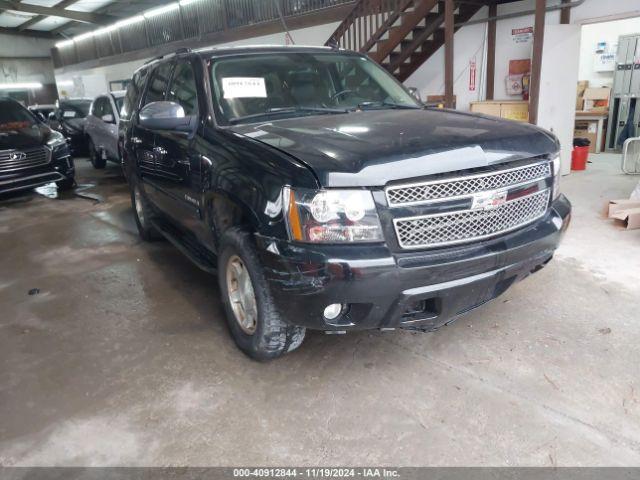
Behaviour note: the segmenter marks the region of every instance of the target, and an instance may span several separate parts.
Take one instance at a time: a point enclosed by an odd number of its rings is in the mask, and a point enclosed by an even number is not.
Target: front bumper
[[[75,171],[74,162],[70,155],[52,159],[50,163],[34,168],[20,169],[10,172],[0,174],[0,194],[3,193],[34,188],[53,182],[64,180],[75,176]]]
[[[514,283],[543,267],[551,258],[570,222],[571,206],[566,197],[560,196],[541,220],[503,236],[461,246],[397,254],[392,254],[386,246],[331,246],[301,245],[259,236],[257,238],[261,258],[276,306],[288,323],[314,329],[339,331],[381,328],[403,328],[432,330],[450,322],[466,312],[498,296]],[[323,308],[332,303],[347,304],[345,314],[331,322],[324,321]]]

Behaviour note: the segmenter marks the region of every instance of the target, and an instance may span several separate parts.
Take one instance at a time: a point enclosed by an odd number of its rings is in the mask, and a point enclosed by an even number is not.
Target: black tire
[[[149,242],[156,241],[162,237],[152,225],[151,221],[154,216],[153,210],[144,192],[139,186],[137,182],[133,181],[131,183],[131,200],[136,224],[140,237],[145,241]]]
[[[75,185],[75,178],[73,177],[68,177],[63,180],[57,181],[56,184],[57,188],[62,191],[66,191],[72,189]]]
[[[259,258],[255,249],[251,234],[244,230],[235,227],[226,231],[221,241],[220,253],[218,257],[218,273],[219,285],[226,314],[228,327],[237,346],[248,356],[259,361],[264,361],[276,358],[299,347],[305,337],[305,328],[286,324],[277,310],[273,301]],[[241,326],[232,309],[227,280],[227,267],[230,260],[240,257],[250,277],[257,306],[257,319],[254,333],[248,334]]]
[[[91,163],[95,169],[101,169],[105,168],[106,164],[106,160],[101,157],[97,151],[91,139],[88,139],[88,151]]]

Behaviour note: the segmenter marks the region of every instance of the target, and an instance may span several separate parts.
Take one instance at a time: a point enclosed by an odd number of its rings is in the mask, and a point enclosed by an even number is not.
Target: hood
[[[9,130],[0,130],[0,150],[4,150],[26,148],[34,147],[46,144],[52,132],[50,128],[43,124],[38,123],[28,127]]]
[[[391,181],[491,165],[553,153],[559,150],[557,139],[551,134],[537,127],[487,116],[442,110],[421,109],[417,110],[370,110],[345,114],[319,115],[292,118],[256,125],[239,125],[231,127],[233,131],[272,146],[298,159],[314,171],[323,187],[371,186],[382,186]]]

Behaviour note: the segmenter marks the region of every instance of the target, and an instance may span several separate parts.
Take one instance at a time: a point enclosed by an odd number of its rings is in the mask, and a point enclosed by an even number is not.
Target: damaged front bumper
[[[454,320],[459,316],[502,294],[509,286],[541,268],[550,261],[570,221],[571,205],[564,196],[560,196],[544,218],[524,228],[496,238],[462,246],[393,254],[385,245],[359,246],[331,246],[303,245],[257,236],[259,250],[273,298],[285,321],[293,325],[328,331],[399,328],[433,330]],[[324,308],[333,303],[344,304],[343,314],[331,321],[323,317]]]

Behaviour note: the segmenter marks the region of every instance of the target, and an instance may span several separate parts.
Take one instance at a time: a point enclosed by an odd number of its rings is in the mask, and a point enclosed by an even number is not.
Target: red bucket
[[[572,152],[572,156],[571,169],[576,171],[585,170],[587,165],[590,146],[575,146]]]

